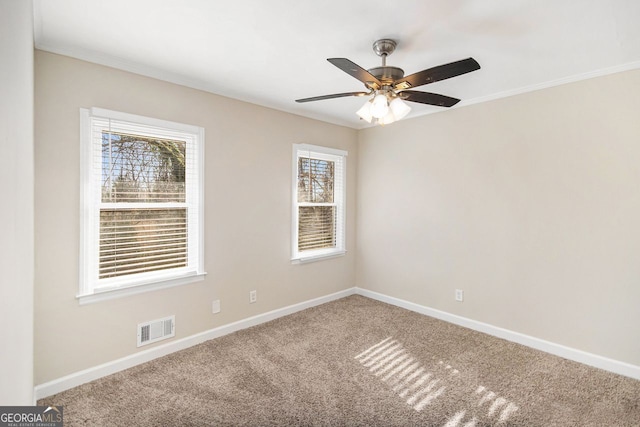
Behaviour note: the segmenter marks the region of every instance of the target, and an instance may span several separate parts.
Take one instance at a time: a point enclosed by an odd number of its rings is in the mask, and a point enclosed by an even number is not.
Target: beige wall
[[[640,245],[640,107],[640,71],[622,73],[453,110],[358,132],[109,68],[36,51],[35,229],[36,233],[35,363],[36,385],[137,352],[135,330],[137,323],[175,313],[177,339],[258,314],[341,290],[354,285],[617,360],[640,365],[639,309]],[[94,106],[202,126],[206,128],[206,281],[198,283],[84,306],[78,306],[79,158],[79,108]],[[348,150],[348,256],[304,265],[290,264],[291,147],[294,142],[325,145]],[[453,297],[455,288],[465,290],[465,302],[456,304]],[[222,313],[211,315],[211,301],[221,299]],[[258,289],[258,304],[248,304],[248,291]]]
[[[34,219],[33,161],[34,151],[33,122],[33,15],[31,2],[0,0],[0,182],[2,186],[2,208],[0,212],[0,326],[0,405],[33,405],[33,335]]]
[[[357,137],[355,130],[319,122],[152,79],[36,50],[36,170],[35,174],[36,200],[35,228],[36,232],[36,339],[35,343],[36,385],[71,373],[136,353],[136,323],[176,314],[176,339],[249,317],[355,286],[355,204]],[[201,126],[206,129],[205,240],[207,277],[204,282],[81,306],[75,297],[78,291],[79,190],[79,108],[93,106]],[[290,264],[291,156],[293,143],[310,143],[348,150],[347,256],[303,265]],[[210,312],[213,299],[221,299],[222,313],[215,315]],[[248,304],[249,290],[258,290],[258,303]]]
[[[400,122],[391,126],[364,130],[359,133],[357,282],[360,287],[631,364],[640,364],[640,71],[632,71],[556,87]],[[454,302],[454,289],[464,289],[464,303]]]

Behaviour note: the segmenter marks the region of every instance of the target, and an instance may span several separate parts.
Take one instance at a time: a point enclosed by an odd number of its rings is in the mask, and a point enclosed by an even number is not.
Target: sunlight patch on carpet
[[[401,343],[390,336],[353,357],[364,367],[383,382],[389,385],[394,392],[416,411],[421,411],[446,393],[447,387],[447,381],[451,382],[452,377],[461,374],[459,370],[441,360],[430,371],[413,357]],[[473,408],[459,410],[448,420],[444,427],[474,427],[477,423],[505,424],[508,420],[518,409],[517,405],[483,386],[478,386],[475,390],[473,400],[477,401]]]
[[[387,384],[416,411],[420,411],[430,404],[436,399],[443,394],[446,388],[442,383],[442,379],[434,377],[433,373],[429,372],[409,354],[402,344],[392,338],[388,337],[354,357],[373,374]],[[447,365],[445,369],[449,374],[456,375],[458,371]]]

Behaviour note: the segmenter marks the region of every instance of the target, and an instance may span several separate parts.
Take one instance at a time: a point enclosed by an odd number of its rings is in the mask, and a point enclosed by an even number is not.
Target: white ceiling
[[[372,43],[379,38],[392,38],[399,44],[386,63],[403,68],[406,75],[438,65],[469,57],[475,58],[482,66],[481,70],[416,89],[462,98],[462,102],[453,108],[589,77],[640,67],[640,0],[497,0],[324,0],[318,1],[294,0],[34,0],[35,44],[37,48],[150,76],[284,111],[358,129],[369,125],[354,115],[364,99],[353,97],[298,104],[295,99],[320,95],[365,90],[360,82],[327,62],[325,58],[346,57],[366,69],[380,65],[380,58],[372,52]],[[439,107],[411,103],[413,109],[408,118],[440,111]]]

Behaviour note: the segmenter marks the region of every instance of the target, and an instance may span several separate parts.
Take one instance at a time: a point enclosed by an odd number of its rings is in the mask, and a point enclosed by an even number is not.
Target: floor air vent
[[[137,345],[138,347],[149,344],[175,336],[175,316],[170,316],[165,318],[155,320],[138,324],[137,335]]]

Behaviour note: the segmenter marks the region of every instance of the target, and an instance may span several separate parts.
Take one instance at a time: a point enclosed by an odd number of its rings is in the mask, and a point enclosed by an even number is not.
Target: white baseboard
[[[640,366],[630,364],[579,350],[502,328],[463,317],[379,293],[361,288],[356,288],[356,294],[360,295],[403,308],[461,326],[539,350],[574,361],[611,372],[640,380]]]
[[[34,395],[36,400],[44,398],[80,385],[115,373],[206,341],[257,325],[312,307],[355,294],[360,295],[481,332],[581,363],[608,371],[640,380],[640,366],[633,365],[582,351],[456,315],[365,289],[353,287],[342,291],[275,310],[222,326],[145,350],[136,353],[126,357],[77,372],[55,380],[35,386]]]
[[[71,374],[55,380],[35,386],[34,395],[36,400],[44,398],[83,384],[118,372],[169,354],[181,350],[188,348],[206,341],[226,335],[236,331],[251,327],[312,307],[351,295],[356,292],[355,288],[350,288],[345,290],[275,310],[225,325],[184,338],[173,341],[109,362]]]

